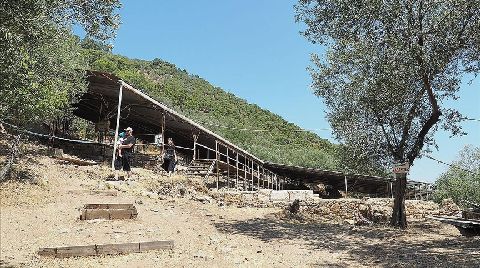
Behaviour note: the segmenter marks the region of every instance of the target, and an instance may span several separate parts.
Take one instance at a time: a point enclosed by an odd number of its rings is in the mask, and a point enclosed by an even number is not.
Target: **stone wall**
[[[239,206],[268,207],[276,206],[283,207],[297,199],[301,201],[300,213],[308,216],[314,218],[330,220],[357,220],[360,218],[364,218],[372,222],[379,223],[388,222],[392,214],[393,206],[393,198],[367,198],[355,199],[351,198],[331,199],[321,199],[311,191],[307,190],[285,190],[279,191],[263,189],[259,191],[233,191],[217,192],[213,194],[213,197],[226,203]],[[419,219],[432,215],[453,215],[459,213],[460,208],[451,201],[446,200],[440,205],[432,201],[412,200],[406,200],[406,213],[408,218]]]
[[[272,206],[282,206],[297,199],[305,203],[305,202],[310,203],[318,201],[319,199],[318,195],[314,194],[312,190],[281,190],[261,189],[258,191],[223,191],[213,192],[211,195],[217,199],[224,200],[228,203],[235,203],[236,205],[245,206],[263,207]]]
[[[297,200],[302,201],[313,202],[319,199],[318,195],[314,194],[312,190],[280,190],[262,189],[258,191],[257,197],[260,201],[285,202],[292,202],[297,199]]]
[[[302,212],[313,215],[317,217],[334,220],[342,219],[345,220],[357,220],[360,218],[364,218],[375,223],[383,223],[388,222],[392,214],[393,208],[393,199],[389,198],[363,198],[361,199],[336,199],[332,200],[324,199],[320,199],[316,204],[302,207]],[[445,206],[439,205],[431,201],[413,200],[406,200],[406,212],[407,218],[414,219],[420,219],[432,215],[451,215],[459,212],[459,208],[456,206]]]

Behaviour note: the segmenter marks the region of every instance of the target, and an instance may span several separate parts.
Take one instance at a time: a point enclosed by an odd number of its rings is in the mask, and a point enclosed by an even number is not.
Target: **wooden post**
[[[252,159],[251,164],[251,189],[253,192],[254,188],[254,162]]]
[[[278,181],[276,173],[274,176],[275,180],[275,186],[276,190],[280,190],[278,188]]]
[[[258,164],[257,165],[257,190],[261,189],[260,188],[260,176],[261,178],[260,172],[260,168]]]
[[[344,176],[345,182],[345,197],[349,196],[348,195],[348,187],[347,176],[346,175]]]
[[[247,188],[246,184],[247,182],[247,159],[245,155],[244,156],[244,177],[243,184],[245,192]]]
[[[165,136],[165,114],[163,111],[162,115],[161,128],[162,134],[161,132],[162,138],[162,155],[164,152]]]
[[[227,153],[226,151],[227,159],[227,185],[228,189],[230,186],[230,166],[229,155],[229,151],[228,147],[226,147]]]
[[[393,184],[394,183],[390,182],[390,188],[391,198],[394,198],[393,193]]]
[[[197,156],[196,150],[196,146],[198,137],[199,136],[194,134],[193,137],[194,141],[193,150],[193,160],[196,160]]]
[[[238,184],[239,170],[239,165],[238,152],[234,152],[236,153],[236,180],[235,187],[238,188]]]
[[[273,191],[274,190],[276,190],[275,187],[275,178],[273,174],[272,175],[272,179],[271,182]]]
[[[262,168],[262,188],[265,188],[265,171],[263,167]]]
[[[111,166],[112,170],[115,170],[114,165],[116,152],[117,148],[117,144],[119,127],[119,123],[121,110],[121,105],[123,96],[123,81],[118,81],[120,82],[120,86],[118,98],[118,106],[117,111],[116,126],[115,135],[113,152],[112,157],[112,161]]]
[[[217,174],[216,187],[218,191],[219,188],[219,159],[220,161],[219,156],[218,146],[218,142],[216,139],[216,164]]]

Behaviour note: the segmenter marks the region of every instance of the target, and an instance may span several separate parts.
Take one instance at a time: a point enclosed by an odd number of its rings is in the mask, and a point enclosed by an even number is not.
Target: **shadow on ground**
[[[220,232],[251,236],[265,242],[280,241],[286,241],[296,239],[304,240],[311,249],[320,249],[330,251],[342,251],[350,255],[351,259],[363,265],[386,267],[480,267],[480,238],[467,238],[459,236],[451,236],[440,234],[438,228],[431,224],[425,223],[419,223],[415,224],[405,231],[382,226],[364,227],[358,227],[350,225],[341,225],[325,223],[298,223],[276,218],[272,215],[268,217],[251,219],[246,221],[233,221],[214,224]]]

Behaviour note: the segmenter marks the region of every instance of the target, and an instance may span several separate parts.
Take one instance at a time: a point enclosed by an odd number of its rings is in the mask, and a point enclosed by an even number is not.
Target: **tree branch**
[[[374,109],[372,109],[373,113],[374,113],[375,117],[377,120],[377,124],[380,125],[382,130],[383,134],[384,135],[387,142],[387,146],[390,152],[393,156],[397,156],[397,154],[395,150],[394,151],[394,146],[393,146],[389,136],[385,129],[384,125],[381,120],[376,110]]]
[[[422,80],[427,91],[430,103],[432,107],[432,113],[429,118],[422,127],[422,128],[417,137],[414,145],[407,157],[410,164],[414,163],[413,162],[419,154],[423,147],[425,138],[431,128],[438,122],[441,115],[436,98],[431,87],[430,80],[429,76],[427,74],[423,74]]]
[[[414,101],[407,115],[406,121],[403,128],[401,140],[398,147],[401,154],[402,155],[404,154],[405,150],[405,146],[408,136],[409,131],[411,127],[411,125],[415,116],[416,109],[426,89],[423,85],[422,88],[415,97]]]

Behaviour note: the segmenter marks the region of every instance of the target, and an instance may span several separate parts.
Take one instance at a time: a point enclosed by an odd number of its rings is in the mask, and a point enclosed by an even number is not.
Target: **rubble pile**
[[[441,205],[442,213],[440,214],[447,215],[453,215],[458,214],[458,212],[462,209],[450,198],[446,199],[444,199],[441,201]]]
[[[160,197],[179,197],[193,199],[200,195],[205,195],[208,191],[204,184],[199,181],[193,180],[182,180],[178,181],[171,181],[173,182],[164,181],[160,183],[156,183],[149,185],[148,189],[156,194]]]
[[[213,191],[209,193],[214,199],[226,205],[232,206],[243,207],[255,207],[259,208],[266,207],[270,207],[275,205],[267,199],[262,198],[262,193],[255,191]],[[286,204],[282,203],[281,208]]]

